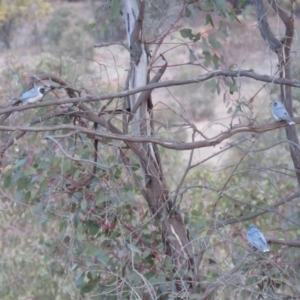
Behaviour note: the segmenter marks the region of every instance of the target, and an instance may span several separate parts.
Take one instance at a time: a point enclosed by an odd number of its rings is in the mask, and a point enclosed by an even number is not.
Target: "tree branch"
[[[216,229],[232,224],[239,223],[245,221],[250,220],[264,214],[268,212],[273,212],[275,208],[279,207],[281,205],[291,201],[296,198],[300,197],[300,192],[297,192],[281,200],[270,206],[265,207],[263,208],[259,208],[260,211],[243,216],[239,216],[231,218],[226,220],[220,221],[216,220]]]
[[[200,75],[193,78],[181,80],[176,80],[164,81],[156,83],[149,84],[138,88],[116,93],[113,93],[95,97],[90,97],[92,96],[85,97],[69,98],[52,101],[41,102],[39,103],[21,106],[13,107],[12,106],[4,108],[0,110],[0,115],[16,111],[22,111],[34,108],[45,107],[55,105],[61,105],[71,103],[75,105],[81,103],[93,102],[107,100],[115,98],[121,98],[148,90],[153,90],[153,89],[197,83],[209,80],[217,76],[228,76],[238,78],[244,77],[253,79],[258,81],[267,82],[275,84],[281,84],[298,88],[300,88],[300,81],[283,78],[280,78],[272,76],[257,74],[257,73],[245,70],[241,70],[237,71],[233,70],[218,70],[209,72],[204,75]]]
[[[282,46],[281,42],[276,38],[275,37],[270,28],[267,18],[267,14],[264,6],[262,0],[254,0],[257,10],[258,24],[261,34],[263,38],[270,47],[273,52],[277,53],[277,54],[281,52]]]
[[[118,140],[121,140],[125,142],[148,142],[157,144],[165,148],[176,150],[189,150],[199,148],[209,147],[214,146],[231,137],[239,133],[247,132],[262,133],[288,126],[286,122],[282,121],[283,122],[274,122],[257,126],[241,126],[235,127],[212,138],[207,140],[186,143],[182,143],[174,141],[167,141],[151,137],[140,137],[122,134],[118,129],[118,134],[114,133],[101,132],[79,126],[69,125],[62,124],[64,125],[43,126],[39,127],[23,126],[0,126],[0,131],[19,131],[42,132],[47,131],[68,130],[86,134],[91,135]],[[292,119],[296,124],[300,124],[300,117]],[[96,120],[86,116],[85,117],[92,121]]]

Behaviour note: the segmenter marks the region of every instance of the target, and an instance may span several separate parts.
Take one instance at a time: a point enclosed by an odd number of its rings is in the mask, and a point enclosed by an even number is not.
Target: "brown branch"
[[[133,55],[134,54],[128,46],[127,48],[127,45],[122,41],[120,42],[104,43],[99,44],[95,45],[94,44],[94,48],[100,48],[107,47],[115,45],[118,45],[124,47],[127,51]]]
[[[291,16],[291,15],[287,13],[287,11],[283,9],[277,4],[277,0],[268,0],[269,3],[272,7],[275,12],[280,18],[284,24],[288,24],[290,22]]]
[[[85,97],[69,98],[52,101],[49,101],[33,104],[15,107],[7,107],[0,110],[0,115],[16,111],[22,111],[34,108],[45,107],[55,105],[61,105],[71,103],[75,104],[100,101],[104,100],[108,100],[114,98],[120,98],[145,91],[150,90],[172,86],[176,86],[189,84],[202,82],[213,78],[217,76],[229,76],[237,78],[244,77],[251,78],[258,81],[266,82],[276,84],[280,84],[287,85],[293,87],[300,88],[300,81],[296,80],[292,80],[284,78],[280,78],[272,76],[258,74],[254,72],[243,70],[238,71],[232,70],[216,70],[208,73],[204,75],[200,75],[189,79],[164,81],[156,83],[151,84],[131,90],[94,97]]]
[[[227,279],[229,282],[232,281],[232,277],[243,265],[249,255],[250,254],[246,254],[240,261],[239,263],[230,270],[223,275],[218,278],[216,278],[212,284],[208,287],[207,288],[203,295],[202,294],[200,299],[203,300],[207,299],[211,299],[213,298],[208,298],[218,287],[224,285],[224,286],[227,285],[227,281],[226,283]]]
[[[26,86],[24,90],[27,91],[33,88],[35,83],[41,81],[47,81],[54,82],[60,86],[52,86],[50,83],[50,87],[54,89],[55,88],[64,88],[66,91],[69,97],[72,98],[76,97],[75,92],[80,96],[81,92],[80,91],[69,86],[68,86],[66,82],[59,77],[56,76],[51,74],[45,74],[32,75],[29,82]]]
[[[170,141],[170,142],[152,137],[140,137],[122,134],[116,127],[114,133],[101,132],[90,129],[72,125],[64,125],[66,124],[59,125],[35,127],[25,126],[0,126],[0,131],[24,131],[37,132],[52,131],[63,130],[76,131],[77,133],[81,133],[103,137],[117,140],[121,140],[125,142],[147,142],[154,143],[160,145],[165,148],[176,150],[189,150],[197,148],[202,148],[207,147],[214,146],[231,137],[239,133],[248,132],[262,133],[287,126],[288,126],[286,122],[282,121],[283,122],[274,122],[257,126],[241,126],[235,127],[212,138],[207,140],[187,143],[182,143],[174,141]],[[98,119],[85,115],[86,118],[93,122]],[[300,117],[292,119],[296,124],[300,124]],[[105,121],[99,125],[106,127]]]
[[[267,238],[268,243],[274,244],[285,245],[283,246],[294,247],[299,247],[300,249],[300,241],[294,240],[282,240]]]
[[[267,18],[267,14],[264,6],[262,0],[254,0],[255,3],[257,11],[258,23],[259,29],[263,38],[270,47],[275,53],[280,53],[282,48],[282,45],[280,41],[276,38],[275,37],[270,28]]]

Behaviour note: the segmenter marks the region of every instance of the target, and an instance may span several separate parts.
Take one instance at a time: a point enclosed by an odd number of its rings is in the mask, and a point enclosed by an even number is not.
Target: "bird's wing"
[[[282,119],[286,120],[287,121],[292,121],[287,111],[285,110],[282,115]]]
[[[252,245],[258,249],[262,250],[262,243],[265,244],[266,244],[266,242],[262,233],[256,230],[248,234],[248,240]]]
[[[39,94],[37,90],[33,89],[30,90],[22,94],[20,97],[16,98],[16,100],[24,100],[38,96],[38,94]]]
[[[282,120],[291,121],[291,119],[287,111],[284,107],[280,107],[282,108],[278,108],[276,111],[277,114]]]
[[[259,238],[261,240],[266,244],[267,244],[267,242],[264,236],[261,232],[258,232]]]

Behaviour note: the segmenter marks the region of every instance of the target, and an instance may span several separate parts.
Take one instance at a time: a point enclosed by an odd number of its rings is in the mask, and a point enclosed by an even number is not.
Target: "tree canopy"
[[[1,263],[5,274],[0,277],[0,294],[2,299],[112,299],[295,299],[299,296],[299,243],[300,151],[297,129],[300,119],[297,115],[298,66],[296,33],[299,27],[294,15],[297,3],[255,0],[249,5],[239,1],[240,15],[226,0],[165,0],[94,1],[90,3],[89,17],[81,18],[75,13],[76,8],[82,14],[86,8],[83,3],[72,3],[73,11],[59,3],[52,15],[45,14],[44,29],[40,44],[43,50],[28,67],[13,59],[3,67],[1,86],[4,105],[0,108],[1,156]],[[0,6],[0,21],[4,22],[36,4],[49,13],[52,9],[47,1],[16,1],[12,3],[1,1]],[[49,91],[40,102],[23,105],[8,104],[7,98],[17,97],[16,85],[23,85],[25,90],[44,85]],[[271,251],[265,253],[253,248],[247,241],[246,233],[250,224],[255,224],[265,236]],[[281,100],[296,125],[271,119],[271,104],[273,100]]]

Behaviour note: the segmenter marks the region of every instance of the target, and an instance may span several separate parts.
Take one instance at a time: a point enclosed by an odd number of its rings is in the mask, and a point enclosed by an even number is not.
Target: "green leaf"
[[[68,223],[66,219],[64,219],[60,222],[59,227],[59,232],[61,232],[67,228]]]
[[[92,278],[91,279],[95,280],[95,278],[96,280],[99,274],[99,271],[97,270],[91,270],[88,275],[90,275],[88,276]]]
[[[71,165],[71,161],[65,161],[62,165],[62,171],[65,172],[71,169],[72,163]]]
[[[205,60],[204,62],[204,66],[207,67],[210,65],[211,60],[211,56],[209,52],[205,51],[202,52],[202,53],[204,56]]]
[[[132,167],[132,171],[134,171],[134,172],[140,169],[140,165],[137,163],[138,164],[133,164]]]
[[[84,286],[85,284],[84,277],[85,279],[85,271],[81,272],[78,276],[75,281],[75,286],[78,288],[80,288]]]
[[[29,167],[28,165],[24,171],[24,175],[28,176],[33,175],[37,173],[35,168]]]
[[[81,170],[79,169],[77,169],[74,174],[73,179],[73,180],[77,180],[78,179],[80,174],[81,174]]]
[[[48,187],[48,184],[45,179],[44,181],[42,181],[39,187],[39,189],[41,193],[45,191]]]
[[[106,159],[107,163],[113,163],[115,160],[115,156],[110,156]]]
[[[26,158],[19,160],[12,168],[12,169],[16,169],[21,166],[26,162]]]
[[[120,15],[121,7],[121,0],[112,0],[111,11],[111,18],[113,19],[119,16]]]
[[[206,16],[206,20],[205,25],[211,24],[212,27],[214,27],[214,24],[212,18],[210,14],[207,14]]]
[[[97,281],[92,280],[88,282],[85,286],[80,289],[81,293],[84,294],[89,292],[93,290],[97,285]]]
[[[28,202],[31,198],[31,191],[27,191],[24,196],[24,200]]]
[[[39,169],[49,169],[49,168],[51,164],[49,161],[43,161],[39,163],[38,168]]]
[[[98,246],[96,246],[92,244],[88,244],[85,249],[84,252],[85,255],[91,257],[96,256],[101,250],[102,249]]]
[[[201,294],[193,294],[189,296],[189,299],[192,300],[196,300],[201,298]]]
[[[184,12],[184,16],[186,17],[190,17],[192,13],[191,10],[187,7],[186,7]]]
[[[212,58],[213,63],[217,70],[219,67],[219,58],[215,53]]]
[[[10,186],[12,179],[13,178],[9,175],[10,176],[6,176],[4,180],[4,188],[6,188]]]
[[[70,270],[73,271],[75,271],[78,267],[79,266],[78,263],[74,263],[76,264],[73,264]]]
[[[93,223],[89,222],[86,224],[86,226],[88,229],[89,234],[94,235],[98,233],[99,231],[99,226],[97,226]]]
[[[22,179],[23,174],[20,172],[18,172],[14,174],[12,178],[13,181],[15,182],[19,180],[21,177]]]
[[[86,200],[82,200],[80,206],[82,210],[85,210],[87,207],[87,201]]]
[[[197,55],[193,50],[189,48],[189,59],[191,63],[192,63],[196,61],[198,61]]]
[[[43,213],[44,209],[44,204],[42,203],[38,203],[34,209],[34,214],[39,215],[41,215]]]
[[[200,33],[198,33],[193,36],[193,41],[195,42],[199,41],[201,37]]]
[[[221,92],[220,88],[220,84],[219,81],[217,81],[216,88],[218,94],[219,96]]]
[[[117,179],[119,179],[121,175],[122,171],[120,168],[116,168],[115,172],[114,173],[114,177]]]
[[[135,246],[131,244],[128,244],[128,246],[132,252],[137,253],[141,255],[142,253],[140,249],[139,249]]]
[[[227,37],[226,36],[222,31],[217,31],[217,36],[224,41],[225,41]]]
[[[211,34],[208,38],[210,44],[214,49],[218,49],[222,48],[222,44],[220,42],[216,40],[216,38],[214,34]]]
[[[209,52],[209,46],[205,38],[203,36],[202,41],[202,45],[201,46],[202,50],[207,52],[208,50]]]
[[[87,29],[89,30],[93,29],[96,25],[96,23],[91,23],[87,25]]]
[[[180,32],[181,36],[184,38],[190,38],[191,40],[192,36],[192,30],[187,28],[183,28],[185,29],[181,29]]]
[[[199,40],[200,40],[201,36],[200,33],[194,34],[193,34],[191,29],[185,28],[181,30],[180,29],[180,33],[183,38],[188,38],[193,41],[196,42]]]
[[[232,109],[233,110],[231,106],[227,111],[227,115],[228,114],[232,113]]]
[[[223,27],[223,24],[222,19],[219,23],[218,31],[221,31]]]
[[[215,2],[218,8],[222,11],[226,11],[226,9],[225,0],[215,0]]]
[[[225,64],[225,59],[223,55],[222,56],[221,54],[220,61],[224,66]]]

